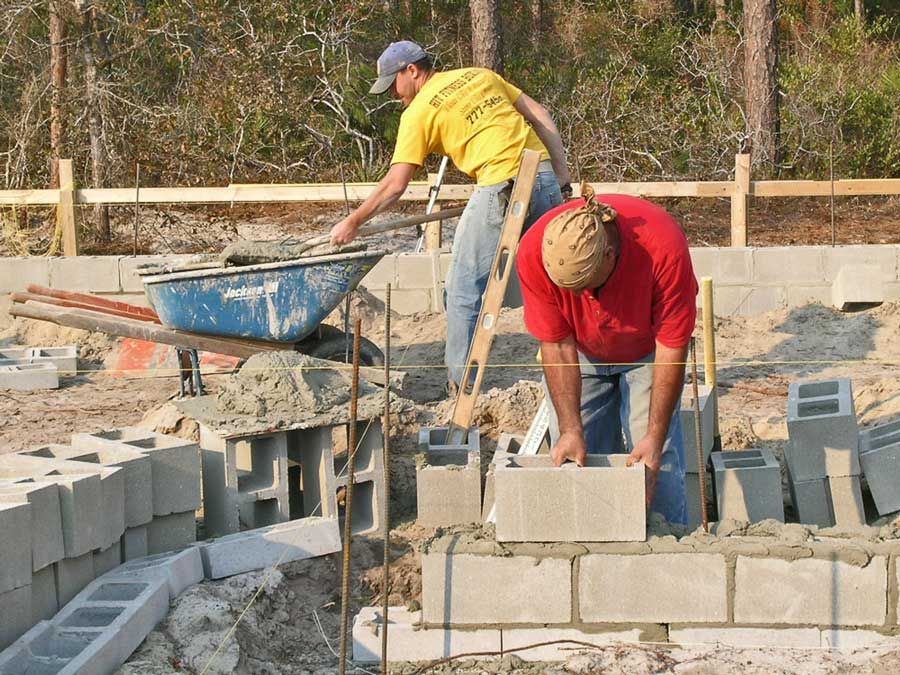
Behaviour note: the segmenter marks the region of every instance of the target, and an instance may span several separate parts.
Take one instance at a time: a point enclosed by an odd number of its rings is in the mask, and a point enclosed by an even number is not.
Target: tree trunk
[[[866,19],[866,11],[865,4],[864,0],[855,0],[854,5],[855,14],[860,23],[864,23]]]
[[[473,64],[478,67],[488,68],[499,73],[503,73],[503,47],[500,10],[499,0],[470,0],[470,6],[472,29],[472,48]]]
[[[89,0],[76,0],[78,9],[82,12],[82,30],[81,49],[83,58],[88,127],[91,151],[92,187],[97,188],[105,187],[107,163],[105,146],[96,54],[98,46],[98,37],[94,7]],[[95,209],[95,221],[97,225],[98,238],[102,241],[111,241],[108,205],[96,204]]]
[[[727,22],[728,18],[727,4],[726,0],[715,0],[715,24]]]
[[[777,80],[778,62],[776,0],[744,0],[745,54],[745,81],[747,104],[748,135],[750,143],[752,166],[774,168],[779,164],[779,138],[780,130],[779,107],[779,94]]]
[[[532,22],[531,29],[531,37],[532,45],[536,48],[540,45],[541,41],[543,20],[543,4],[542,0],[530,0],[530,5]]]
[[[52,188],[59,188],[59,160],[64,151],[65,135],[65,122],[62,109],[67,69],[67,51],[65,43],[67,36],[67,27],[62,14],[61,0],[51,0],[49,4],[49,24],[50,54],[51,87],[50,122],[50,184]]]

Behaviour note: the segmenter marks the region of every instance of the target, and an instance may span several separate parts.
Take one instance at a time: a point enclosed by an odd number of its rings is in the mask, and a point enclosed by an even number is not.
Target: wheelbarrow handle
[[[464,206],[425,214],[421,214],[400,219],[365,225],[359,228],[356,237],[362,237],[402,228],[445,219],[458,216],[464,211]],[[314,237],[305,241],[304,245],[311,247],[325,244],[330,242],[330,234]]]

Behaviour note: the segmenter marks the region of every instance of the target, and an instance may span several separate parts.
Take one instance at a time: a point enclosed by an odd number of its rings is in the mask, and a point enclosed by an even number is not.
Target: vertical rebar
[[[345,493],[342,587],[341,621],[339,667],[339,675],[344,675],[346,671],[348,640],[350,601],[350,566],[352,519],[352,506],[355,477],[356,432],[359,380],[359,368],[361,335],[361,322],[358,318],[355,323],[350,405],[349,436],[347,455],[348,480]]]
[[[381,671],[382,675],[387,675],[388,653],[388,612],[390,585],[390,487],[391,483],[390,460],[390,376],[391,354],[391,285],[387,283],[385,297],[385,319],[384,386],[383,441],[384,493],[383,516],[384,529],[382,621],[382,644]]]
[[[833,147],[834,143],[832,138],[829,148],[830,184],[830,205],[831,227],[831,244],[834,248],[836,244],[835,204],[834,166],[833,159]]]
[[[690,345],[692,368],[692,380],[695,438],[699,478],[699,493],[701,521],[704,531],[708,532],[708,520],[706,506],[706,474],[702,438],[701,419],[699,395],[696,348],[696,340],[692,336]]]
[[[140,204],[139,200],[140,180],[140,164],[136,162],[135,195],[135,202],[133,236],[133,255],[137,255],[139,235],[139,222]]]

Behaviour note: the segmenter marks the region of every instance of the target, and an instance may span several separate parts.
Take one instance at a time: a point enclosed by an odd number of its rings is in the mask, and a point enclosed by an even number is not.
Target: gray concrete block
[[[792,561],[770,558],[738,557],[735,577],[734,620],[738,623],[761,624],[800,624],[830,626],[876,626],[885,624],[887,607],[887,559],[882,556],[874,556],[865,568],[836,560],[816,559],[803,559]]]
[[[43,568],[64,557],[65,553],[59,491],[58,485],[51,483],[39,483],[24,478],[21,482],[5,482],[0,479],[0,503],[16,503],[26,499],[31,506],[31,554],[33,571]]]
[[[785,247],[767,247],[753,249],[753,277],[755,282],[762,283],[778,283],[787,284],[799,282],[813,282],[825,280],[824,258],[823,247],[815,246],[789,246]]]
[[[42,256],[30,256],[26,257],[5,257],[0,268],[0,293],[4,294],[22,291],[26,291],[28,285],[34,284],[48,286],[50,282],[49,273],[50,258]]]
[[[126,562],[135,559],[144,557],[148,555],[148,527],[145,525],[132,528],[127,528],[123,534],[120,542],[122,557],[122,562]]]
[[[886,634],[871,630],[855,629],[829,628],[821,631],[821,645],[823,649],[834,649],[845,652],[850,652],[863,649],[891,648],[895,650],[898,646],[898,635]]]
[[[4,361],[27,362],[30,349],[29,347],[4,347],[0,349],[0,360]]]
[[[702,522],[702,516],[700,504],[700,479],[699,474],[689,473],[685,473],[685,479],[686,497],[688,516],[688,527],[695,530]],[[712,502],[714,493],[712,487],[712,476],[711,472],[706,472],[706,494],[707,502],[706,504],[708,520],[712,513],[709,508]]]
[[[830,306],[832,301],[832,285],[815,284],[813,285],[790,285],[786,287],[787,297],[787,306],[791,308],[804,306],[817,303],[826,306]]]
[[[880,515],[886,515],[900,510],[900,419],[892,422],[860,430],[859,439],[860,464],[862,472],[866,477],[874,502]]]
[[[669,642],[685,646],[705,644],[725,645],[740,648],[754,649],[767,648],[798,649],[820,649],[820,631],[816,628],[783,628],[739,626],[729,625],[709,627],[693,625],[671,624],[669,628]]]
[[[397,262],[397,289],[420,289],[433,287],[433,269],[434,265],[433,254],[429,252],[419,253],[405,252],[398,255]]]
[[[862,265],[879,269],[881,281],[892,281],[897,279],[897,252],[895,246],[872,245],[852,245],[848,246],[823,247],[825,259],[825,266],[826,278],[834,280],[842,267],[855,265]]]
[[[196,541],[196,520],[194,510],[155,518],[147,526],[147,550],[150,555],[178,550],[191,545]]]
[[[63,288],[67,290],[94,293],[111,292],[115,293],[120,291],[119,274],[119,256],[78,256],[76,257],[58,257],[50,258],[50,286],[54,288]]]
[[[10,590],[0,592],[0,630],[0,651],[4,650],[12,644],[30,628],[32,621],[32,613],[31,598],[32,590],[30,584]]]
[[[507,557],[458,553],[427,552],[422,554],[422,596],[423,620],[429,624],[454,625],[491,624],[569,623],[572,619],[572,564],[569,558],[545,558],[515,554]]]
[[[681,399],[680,416],[685,453],[685,472],[690,473],[698,473],[695,422],[693,402],[693,385],[685,385]],[[701,436],[704,464],[708,459],[714,445],[715,429],[715,406],[713,401],[711,387],[702,384],[698,389],[700,408],[700,418]]]
[[[755,286],[747,285],[723,286],[715,286],[714,293],[714,301],[716,314],[720,316],[750,316],[787,307],[787,294],[785,286],[781,285],[773,286]]]
[[[680,622],[710,623],[728,621],[727,565],[724,555],[703,553],[673,553],[671,554],[627,555],[588,554],[580,559],[579,592],[581,620],[588,623],[643,622],[657,623]]]
[[[797,382],[789,384],[788,415],[787,421],[790,444],[786,451],[786,459],[789,470],[795,481],[807,481],[832,476],[860,475],[858,452],[858,431],[850,379],[844,378],[812,382]]]
[[[148,457],[151,464],[153,516],[162,516],[198,509],[201,503],[201,464],[200,451],[197,444],[181,438],[160,434],[138,427],[126,427],[92,434],[75,434],[72,438],[73,446],[90,449],[125,448],[142,453]]]
[[[59,609],[56,582],[56,573],[53,564],[33,573],[31,591],[32,624],[48,619],[52,619]]]
[[[716,487],[716,496],[719,520],[730,519],[755,522],[770,518],[784,522],[784,512],[781,485],[781,471],[778,462],[770,450],[762,448],[740,451],[714,453],[712,457]]]
[[[859,303],[879,303],[884,301],[885,295],[881,271],[878,267],[869,265],[845,265],[840,268],[833,282],[832,289],[832,305],[840,310],[846,310]]]
[[[217,579],[298,560],[329,554],[342,550],[337,519],[311,517],[223,537],[199,545],[206,577],[210,579]]]
[[[857,526],[866,524],[864,507],[862,497],[860,481],[858,476],[833,476],[828,478],[831,508],[835,525]]]
[[[466,465],[457,463],[452,458],[441,454],[432,455],[420,454],[416,457],[417,522],[424,527],[436,527],[481,522],[481,470],[480,455],[469,452]]]
[[[444,628],[421,628],[421,611],[410,611],[403,607],[391,607],[388,614],[388,638],[387,653],[389,662],[403,662],[435,660],[462,653],[483,652],[495,652],[501,649],[501,630],[486,628],[474,630],[464,630]],[[381,607],[363,607],[353,620],[353,661],[365,663],[374,663],[381,661],[383,616]]]
[[[816,479],[807,481],[794,481],[789,473],[789,488],[795,514],[799,522],[816,525],[820,527],[829,527],[834,525],[834,516],[832,508],[830,492],[827,478]]]
[[[475,452],[480,454],[480,431],[476,426],[470,429],[464,444],[449,444],[445,443],[448,427],[423,427],[419,429],[418,446],[418,453],[425,453],[451,452],[462,453]]]
[[[115,544],[104,550],[93,551],[94,578],[100,577],[119,566],[122,560],[121,546],[119,540]]]
[[[54,564],[55,576],[57,591],[57,602],[60,607],[64,606],[94,579],[93,553],[89,552],[76,558],[65,558]]]
[[[502,432],[498,439],[496,451],[509,454],[518,454],[521,447],[524,443],[525,439],[525,435],[521,434],[511,434],[507,432]]]
[[[59,378],[56,366],[49,363],[34,364],[0,365],[0,389],[7,389],[19,391],[32,391],[46,389],[57,389],[59,385]]]
[[[588,653],[594,650],[586,645],[593,645],[599,648],[608,647],[615,643],[645,643],[654,639],[647,637],[649,631],[654,631],[662,636],[663,630],[661,626],[631,626],[605,626],[600,630],[591,630],[596,627],[588,627],[584,630],[575,628],[546,626],[538,628],[506,628],[501,631],[504,650],[511,651],[522,660],[530,662],[565,661],[580,652]],[[521,647],[553,641],[572,641],[544,645],[527,649]]]
[[[369,290],[377,289],[383,291],[387,284],[392,284],[392,291],[397,288],[398,284],[397,271],[397,254],[391,254],[383,257],[366,275],[360,283]]]
[[[104,580],[134,579],[146,581],[150,579],[160,579],[166,582],[169,592],[170,599],[174,599],[188,588],[204,579],[204,573],[200,546],[193,546],[180,551],[165,553],[133,560],[125,563],[104,576]]]
[[[74,345],[54,347],[37,347],[29,349],[27,358],[33,363],[49,363],[55,366],[60,376],[69,376],[77,374],[78,367],[77,362],[77,347]]]
[[[753,278],[753,249],[747,248],[691,247],[690,252],[695,274],[698,281],[704,276],[711,276],[717,284],[750,283]]]
[[[0,594],[11,590],[32,584],[32,544],[31,539],[32,505],[23,497],[21,501],[0,503],[0,542],[2,542],[2,557],[0,561]]]
[[[548,455],[523,456],[515,455],[495,455],[494,476],[496,531],[497,541],[644,541],[646,537],[645,467],[641,464],[626,468],[626,455],[589,455],[583,468],[572,463],[556,468]]]

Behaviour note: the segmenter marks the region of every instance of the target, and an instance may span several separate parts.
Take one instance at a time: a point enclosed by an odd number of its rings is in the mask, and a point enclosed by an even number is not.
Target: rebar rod
[[[390,587],[390,492],[391,481],[390,458],[390,385],[387,379],[384,387],[383,442],[384,491],[383,515],[384,533],[382,607],[382,638],[381,671],[382,675],[387,675],[388,653],[388,611]],[[391,285],[387,283],[385,295],[385,342],[384,362],[385,373],[389,372],[391,361]]]

